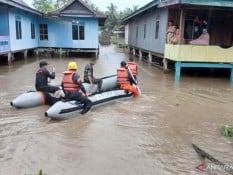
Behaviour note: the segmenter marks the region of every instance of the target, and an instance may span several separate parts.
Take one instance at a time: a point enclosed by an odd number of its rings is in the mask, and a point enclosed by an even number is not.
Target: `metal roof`
[[[10,6],[14,7],[30,12],[38,15],[42,15],[42,13],[30,7],[22,0],[0,0],[0,3],[6,4]]]
[[[99,19],[99,23],[101,26],[104,25],[105,19],[106,21],[106,16],[103,14],[94,10],[90,7],[84,2],[81,0],[71,0],[61,8],[54,11],[48,13],[49,16],[53,16],[62,17],[66,16],[83,17],[88,17],[97,18]]]
[[[148,11],[153,8],[167,7],[173,5],[178,5],[180,4],[204,6],[217,7],[225,7],[232,8],[233,10],[233,0],[154,0],[139,9],[128,16],[122,19],[122,23],[126,23],[130,20],[142,14],[147,12]]]
[[[144,6],[140,8],[136,11],[132,13],[128,16],[122,19],[123,23],[126,22],[131,19],[141,14],[142,13],[146,12],[147,11],[152,8],[156,7],[160,2],[160,0],[154,0]]]

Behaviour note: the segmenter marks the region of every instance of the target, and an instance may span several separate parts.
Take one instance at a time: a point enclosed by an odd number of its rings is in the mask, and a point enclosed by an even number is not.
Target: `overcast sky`
[[[130,8],[134,6],[132,5],[139,5],[141,7],[151,1],[153,0],[91,0],[94,4],[102,10],[105,11],[107,6],[112,2],[112,4],[113,2],[116,6],[117,4],[118,10],[122,10],[126,8],[130,7]],[[32,4],[33,0],[24,0],[24,2],[28,3],[30,5]]]

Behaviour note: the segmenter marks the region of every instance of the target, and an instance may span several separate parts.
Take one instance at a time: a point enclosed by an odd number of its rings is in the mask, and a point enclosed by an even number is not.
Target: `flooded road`
[[[215,174],[222,175],[226,172],[219,170],[209,171],[202,173],[196,171],[195,167],[203,162],[192,148],[191,143],[194,143],[225,163],[233,164],[233,139],[222,137],[220,133],[220,127],[224,124],[233,125],[233,98],[232,100],[233,90],[232,86],[227,78],[201,78],[182,75],[182,80],[178,83],[174,83],[174,73],[164,74],[160,70],[143,62],[138,62],[140,87],[142,91],[142,96],[128,101],[118,102],[94,109],[85,115],[59,122],[50,120],[44,117],[47,106],[18,110],[9,106],[11,100],[23,92],[34,89],[34,83],[35,73],[38,68],[38,59],[29,59],[25,61],[18,61],[10,66],[0,66],[0,175],[34,175],[41,169],[48,175],[152,175],[156,174],[160,175]],[[102,47],[99,60],[95,67],[96,78],[114,74],[121,60],[126,60],[129,56],[111,47]],[[56,58],[51,58],[46,60],[52,65],[56,67],[57,77],[51,84],[59,84],[68,62],[74,60],[78,62],[80,74],[83,76],[84,65],[89,62],[88,59]]]

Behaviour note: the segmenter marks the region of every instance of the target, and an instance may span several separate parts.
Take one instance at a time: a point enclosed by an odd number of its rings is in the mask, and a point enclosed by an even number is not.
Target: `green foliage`
[[[233,137],[233,127],[227,125],[223,125],[221,128],[221,133],[223,136],[232,137]]]
[[[69,0],[34,0],[33,2],[33,6],[38,10],[45,13],[55,10],[62,7],[62,6],[66,4]]]
[[[38,10],[45,13],[55,10],[54,9],[53,1],[51,0],[34,0],[33,2],[33,6]]]
[[[39,175],[43,175],[43,173],[41,169],[38,174]]]
[[[107,7],[107,11],[104,13],[108,16],[107,17],[104,28],[108,28],[110,30],[114,30],[118,28],[119,28],[120,24],[121,24],[121,20],[125,17],[134,12],[138,9],[138,6],[137,5],[132,8],[126,8],[126,9],[122,11],[118,11],[117,8],[117,6],[112,3],[109,3],[111,4]]]
[[[84,4],[85,3],[92,9],[97,12],[101,12],[101,11],[95,4],[90,1],[92,0],[84,0]]]

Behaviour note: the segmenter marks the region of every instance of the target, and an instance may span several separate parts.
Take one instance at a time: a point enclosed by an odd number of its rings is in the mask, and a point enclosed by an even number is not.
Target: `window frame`
[[[48,24],[46,24],[42,23],[44,24],[39,24],[40,35],[40,39],[41,41],[45,40],[49,40],[48,33]]]
[[[136,26],[136,39],[138,39],[139,26]]]
[[[155,39],[158,39],[159,37],[160,21],[159,19],[156,19],[155,24]]]
[[[31,39],[35,39],[35,23],[31,22]]]
[[[22,38],[22,29],[21,18],[20,17],[16,17],[15,20],[15,26],[16,36],[16,40],[21,40]]]
[[[74,41],[81,40],[85,40],[85,24],[83,23],[72,23],[72,40],[76,40]]]
[[[147,24],[145,22],[144,27],[144,36],[143,34],[145,40],[147,33]]]

